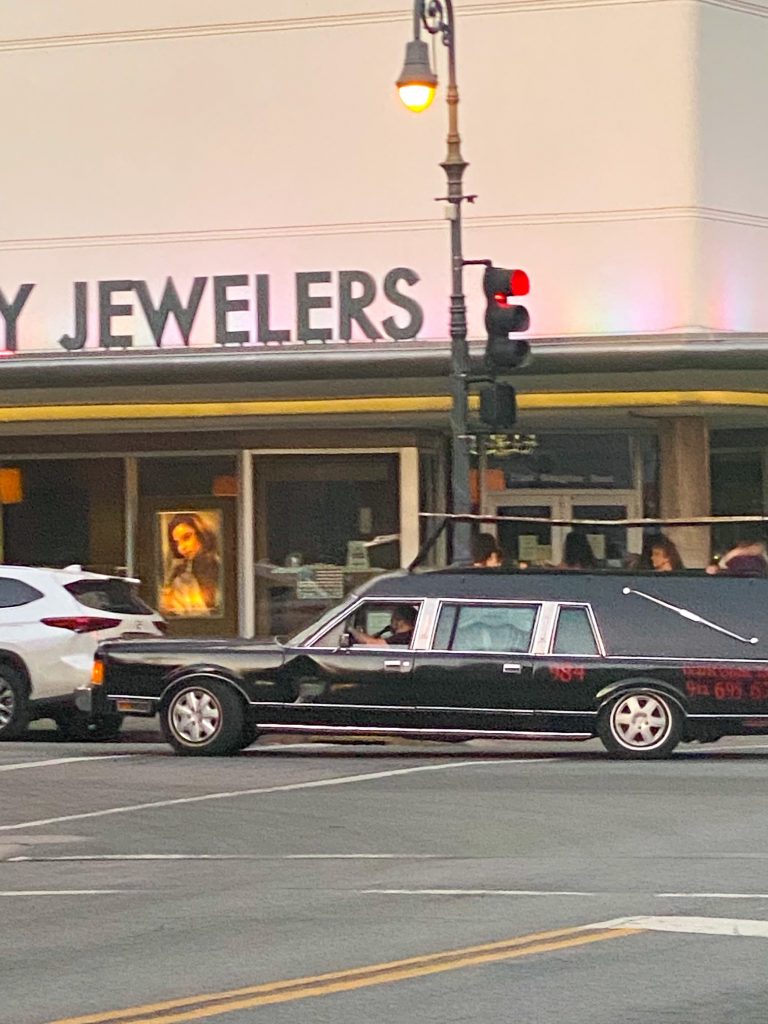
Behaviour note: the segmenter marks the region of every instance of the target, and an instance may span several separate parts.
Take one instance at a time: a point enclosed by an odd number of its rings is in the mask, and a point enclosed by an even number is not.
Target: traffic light
[[[482,422],[495,430],[502,431],[512,428],[516,420],[516,399],[515,390],[510,384],[494,382],[480,390],[479,399],[479,411]]]
[[[512,298],[528,295],[530,288],[529,277],[524,271],[488,266],[484,272],[483,285],[486,301],[485,325],[488,337],[486,352],[486,366],[491,374],[501,373],[518,368],[526,362],[530,353],[529,343],[524,339],[509,336],[526,331],[530,328],[530,317],[526,307],[508,302]]]

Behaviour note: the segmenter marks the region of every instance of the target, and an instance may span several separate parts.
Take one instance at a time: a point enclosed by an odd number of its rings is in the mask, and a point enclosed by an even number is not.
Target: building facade
[[[214,11],[202,0],[137,0],[127,9],[85,0],[0,1],[0,85],[6,97],[0,252],[0,464],[21,471],[21,493],[3,507],[3,558],[10,562],[83,565],[141,576],[147,598],[165,610],[176,634],[288,632],[362,578],[412,559],[422,533],[418,512],[444,510],[448,493],[448,236],[442,208],[445,111],[441,96],[423,116],[402,109],[393,86],[413,24],[408,3],[221,0]],[[465,210],[465,254],[529,272],[533,360],[519,375],[519,430],[533,437],[524,454],[478,456],[474,481],[478,508],[546,518],[762,514],[768,507],[768,295],[762,281],[768,254],[767,145],[755,119],[768,90],[761,62],[768,38],[768,3],[761,0],[457,0],[457,49],[467,186],[479,199]],[[564,529],[509,526],[500,538],[513,557],[558,561]],[[687,564],[701,565],[732,536],[690,530],[678,536]],[[639,549],[640,536],[617,527],[596,532],[593,543],[607,562]],[[465,277],[473,355],[481,360],[483,301],[478,267]],[[185,573],[194,560],[208,584],[203,598]]]

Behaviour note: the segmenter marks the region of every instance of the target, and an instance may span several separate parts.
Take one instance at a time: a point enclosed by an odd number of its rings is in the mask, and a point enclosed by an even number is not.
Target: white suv
[[[160,616],[136,596],[136,581],[84,572],[78,566],[54,569],[0,565],[0,740],[21,736],[32,719],[52,718],[67,739],[114,738],[119,731],[122,719],[118,714],[92,721],[75,708],[74,690],[88,682],[96,646],[101,640],[127,636],[160,636],[166,625]]]

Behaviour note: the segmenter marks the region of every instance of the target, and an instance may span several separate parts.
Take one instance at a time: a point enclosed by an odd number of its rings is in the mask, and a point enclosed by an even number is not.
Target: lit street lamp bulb
[[[399,94],[402,101],[407,108],[413,112],[421,112],[427,109],[431,104],[434,98],[436,90],[436,86],[429,84],[413,83],[398,86]]]

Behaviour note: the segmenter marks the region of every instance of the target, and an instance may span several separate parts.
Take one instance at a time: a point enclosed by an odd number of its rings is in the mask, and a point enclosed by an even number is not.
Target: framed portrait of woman
[[[159,556],[157,560],[158,574],[156,581],[156,607],[163,616],[170,618],[220,618],[224,616],[224,583],[222,557],[223,511],[216,509],[166,509],[156,512],[156,533]]]

